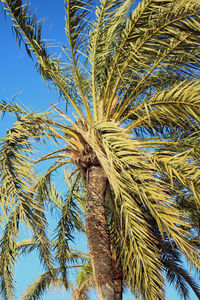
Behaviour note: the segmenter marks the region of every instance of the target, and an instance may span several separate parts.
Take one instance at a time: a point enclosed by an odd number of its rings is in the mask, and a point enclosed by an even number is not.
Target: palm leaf
[[[134,107],[124,119],[129,118],[132,120],[132,124],[128,126],[128,129],[135,129],[136,133],[138,127],[138,133],[140,127],[147,128],[148,132],[154,132],[155,134],[158,132],[164,132],[163,136],[166,136],[166,134],[172,134],[172,137],[177,131],[177,136],[184,132],[184,136],[190,135],[195,133],[197,134],[199,130],[199,110],[200,106],[199,97],[199,80],[188,80],[180,83],[176,83],[172,85],[168,88],[161,89],[148,97],[143,98],[143,102],[135,103]],[[170,135],[167,135],[168,140]]]
[[[84,69],[80,67],[79,58],[82,52],[86,52],[84,48],[87,48],[88,35],[89,25],[88,27],[89,19],[89,15],[93,7],[91,0],[87,1],[80,1],[74,0],[76,1],[67,0],[65,1],[66,21],[66,25],[65,30],[68,40],[70,47],[70,52],[68,58],[70,61],[72,66],[71,69],[71,77],[76,81],[77,87],[82,98],[89,121],[92,122],[92,115],[89,106],[87,98],[88,90],[89,90],[88,83],[89,83],[84,73]]]
[[[27,289],[24,293],[22,297],[22,299],[26,300],[30,300],[39,299],[51,286],[56,287],[62,287],[62,280],[59,276],[59,269],[54,269],[50,271],[52,272],[46,272],[39,276]]]
[[[118,0],[113,1],[111,0],[100,0],[100,7],[96,7],[96,14],[97,18],[93,23],[93,29],[90,34],[90,47],[89,52],[90,56],[91,68],[92,93],[94,113],[94,118],[96,121],[99,112],[97,112],[101,95],[97,94],[102,92],[102,88],[105,84],[107,75],[106,75],[110,66],[111,62],[111,57],[113,52],[115,48],[115,44],[118,37],[118,33],[121,26],[121,22],[128,12],[130,6],[132,1],[128,0],[124,1]]]
[[[191,4],[186,1],[159,1],[148,0],[140,2],[128,19],[126,25],[121,33],[121,38],[114,56],[113,61],[112,68],[108,77],[106,92],[109,88],[110,82],[115,82],[115,86],[112,89],[112,95],[109,101],[109,111],[107,111],[107,118],[111,112],[111,104],[116,96],[120,95],[120,99],[118,107],[119,113],[119,118],[127,108],[141,92],[148,92],[148,88],[152,88],[160,82],[160,86],[164,85],[168,77],[174,81],[179,81],[182,76],[194,75],[191,70],[199,67],[199,52],[196,38],[199,36],[199,5],[197,1],[191,0]],[[108,97],[107,91],[105,94]]]
[[[103,123],[97,127],[98,131],[101,136],[108,159],[107,163],[103,157],[97,154],[100,161],[105,170],[116,197],[119,204],[116,203],[115,210],[121,217],[121,227],[125,226],[124,232],[126,241],[132,241],[132,247],[126,260],[127,265],[130,264],[135,271],[135,278],[136,286],[140,284],[139,290],[148,290],[147,286],[151,286],[150,289],[154,297],[158,297],[156,283],[162,287],[162,282],[160,276],[160,268],[162,268],[160,264],[159,251],[157,253],[157,265],[155,260],[156,254],[154,236],[153,232],[148,220],[148,211],[156,222],[161,234],[167,233],[169,239],[174,241],[190,262],[194,267],[199,268],[198,255],[188,239],[190,233],[187,229],[189,224],[176,205],[173,199],[169,198],[165,191],[170,190],[169,186],[164,182],[160,181],[159,177],[154,177],[155,167],[151,162],[147,153],[145,158],[144,151],[140,152],[140,148],[139,141],[132,140],[125,136],[122,129],[112,126],[115,124]],[[146,282],[138,275],[139,269],[143,269],[147,272],[145,276]],[[135,253],[137,253],[137,261],[131,260]],[[185,226],[184,230],[180,229],[180,226]],[[148,248],[143,249],[144,243]],[[147,284],[146,288],[141,286]],[[140,262],[138,257],[142,257]],[[153,283],[149,281],[153,278]]]
[[[28,113],[24,114],[24,110],[22,110],[24,115],[19,116],[20,111],[19,107],[14,106],[13,109],[17,115],[18,120],[7,133],[6,137],[3,138],[1,144],[0,158],[1,164],[0,172],[1,184],[1,204],[3,208],[17,203],[18,201],[23,202],[29,201],[29,203],[32,203],[32,207],[39,208],[36,200],[32,196],[34,193],[34,187],[35,183],[33,178],[35,177],[34,172],[29,168],[32,161],[30,156],[35,150],[32,145],[33,141],[42,141],[45,134],[45,129],[50,128],[48,124],[50,124],[50,119],[46,118],[45,114],[38,114]],[[9,106],[2,107],[3,111],[10,110]]]
[[[29,8],[29,4],[22,5],[22,0],[2,0],[5,6],[5,10],[6,14],[11,16],[13,23],[13,27],[16,37],[20,47],[21,41],[25,41],[24,42],[28,55],[32,57],[31,53],[33,53],[37,60],[37,66],[44,79],[49,81],[53,83],[58,89],[61,95],[65,97],[66,100],[70,102],[80,117],[82,117],[82,114],[72,96],[73,94],[73,88],[77,88],[75,84],[74,86],[73,79],[67,71],[67,67],[63,69],[63,62],[59,61],[60,57],[54,58],[49,54],[45,45],[45,41],[41,36],[42,26],[42,22],[37,20],[36,13],[34,13],[32,17]]]
[[[198,284],[192,279],[191,275],[178,264],[173,261],[167,260],[169,261],[165,261],[164,264],[167,269],[166,273],[167,277],[167,279],[171,285],[172,284],[177,289],[178,293],[182,298],[183,299],[190,299],[189,294],[189,286],[193,290],[197,297],[198,298],[200,298],[200,292]]]

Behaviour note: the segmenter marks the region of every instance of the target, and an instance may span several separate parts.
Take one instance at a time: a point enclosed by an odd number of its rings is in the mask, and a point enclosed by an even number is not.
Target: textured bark
[[[122,300],[122,280],[120,279],[114,279],[114,283],[116,298],[116,300]]]
[[[93,166],[88,169],[87,182],[87,201],[85,215],[86,230],[89,247],[93,270],[97,290],[98,298],[100,300],[116,300],[113,278],[112,265],[112,261],[110,249],[110,244],[108,227],[105,212],[105,201],[106,179],[103,169],[99,166]]]
[[[123,274],[121,265],[120,261],[115,259],[116,258],[112,258],[112,263],[113,277],[115,290],[116,300],[122,300],[123,286]]]

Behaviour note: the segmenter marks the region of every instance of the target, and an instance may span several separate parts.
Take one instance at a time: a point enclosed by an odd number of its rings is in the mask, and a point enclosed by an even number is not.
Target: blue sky
[[[9,19],[5,20],[1,13],[0,20],[0,34],[1,38],[0,57],[0,99],[12,99],[14,95],[17,95],[15,101],[32,108],[33,110],[42,111],[48,108],[51,103],[58,103],[59,99],[58,96],[54,90],[49,90],[45,83],[34,67],[34,63],[27,55],[24,50],[19,53],[15,38],[11,31]],[[65,24],[64,15],[64,0],[53,1],[55,0],[33,0],[31,1],[33,9],[37,9],[39,18],[45,19],[44,34],[43,36],[48,39],[53,43],[57,42],[59,44],[52,50],[56,52],[59,48],[59,45],[62,45],[66,43],[66,39],[64,29]],[[36,253],[34,253],[26,258],[22,258],[17,264],[16,269],[16,291],[15,300],[21,300],[20,295],[30,281],[37,277],[41,270],[41,268]],[[59,300],[68,299],[72,299],[69,292],[66,294],[61,291],[52,291],[52,290],[43,296],[42,300],[51,300],[55,299]],[[0,119],[0,136],[3,136],[14,120],[10,117],[5,116],[5,119]],[[167,296],[167,300],[179,299],[179,298],[173,288],[168,288]],[[87,244],[84,238],[78,236],[78,247],[87,249]],[[126,294],[123,300],[133,299],[130,294]],[[191,292],[191,299],[195,300],[198,298],[193,294]],[[91,295],[91,300],[97,299],[95,295]],[[63,185],[58,183],[58,188],[63,189]]]

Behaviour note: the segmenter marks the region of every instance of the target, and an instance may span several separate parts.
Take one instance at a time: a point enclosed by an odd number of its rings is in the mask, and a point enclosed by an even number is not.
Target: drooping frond
[[[22,203],[28,201],[30,205],[32,202],[32,207],[39,209],[37,202],[34,198],[34,189],[33,187],[35,184],[34,180],[35,176],[33,170],[30,169],[30,165],[32,161],[30,157],[35,150],[32,145],[33,141],[42,141],[45,135],[45,131],[49,126],[50,120],[43,114],[38,114],[28,113],[20,115],[18,107],[16,107],[17,111],[16,112],[14,106],[13,109],[17,115],[18,120],[11,129],[7,131],[7,135],[1,140],[0,163],[1,161],[0,174],[1,184],[0,188],[1,192],[1,205],[3,209],[17,203],[18,201]],[[10,108],[6,105],[3,111],[4,111]]]
[[[87,262],[89,263],[87,263],[80,268],[77,273],[76,284],[77,284],[77,288],[75,291],[75,292],[81,299],[81,295],[84,295],[85,299],[86,300],[88,299],[87,293],[90,289],[95,287],[95,285],[93,273],[92,266],[90,261]]]
[[[44,79],[49,81],[53,83],[58,89],[61,95],[65,97],[66,101],[71,103],[78,115],[82,118],[82,114],[77,106],[77,102],[73,97],[73,88],[77,88],[76,87],[73,82],[74,78],[71,78],[66,66],[64,67],[62,62],[59,57],[55,58],[47,52],[47,48],[41,34],[42,28],[42,22],[37,20],[36,13],[32,16],[29,8],[30,4],[23,4],[21,0],[1,0],[5,5],[5,10],[6,14],[10,15],[13,22],[13,27],[16,37],[20,47],[22,41],[24,42],[28,55],[32,57],[32,52],[37,60],[37,66]]]
[[[14,299],[14,268],[18,252],[15,246],[16,239],[19,233],[20,212],[20,208],[18,206],[11,215],[5,228],[3,236],[1,237],[0,244],[0,250],[1,248],[0,257],[0,291],[4,299]]]
[[[99,160],[103,167],[110,183],[114,191],[115,197],[115,209],[116,213],[120,219],[120,223],[119,225],[125,237],[124,240],[130,240],[131,244],[129,251],[125,260],[132,270],[132,276],[134,284],[134,293],[136,294],[137,290],[144,291],[147,299],[153,297],[156,299],[163,294],[162,289],[163,281],[161,273],[162,265],[159,260],[159,253],[156,249],[156,243],[152,234],[151,229],[145,218],[145,211],[141,208],[146,202],[139,189],[139,181],[142,188],[143,181],[147,175],[147,170],[143,170],[141,175],[140,164],[145,163],[145,159],[137,152],[136,145],[131,145],[132,141],[125,142],[123,138],[123,134],[120,128],[115,127],[110,124],[100,124],[97,128],[104,146],[108,160],[101,156],[97,153]],[[133,153],[126,159],[126,155],[130,151]],[[121,252],[126,248],[125,244],[121,247]],[[136,175],[130,175],[131,169]],[[119,155],[120,159],[116,157]],[[133,164],[131,166],[131,159]],[[139,198],[141,198],[141,204],[139,199]],[[145,273],[143,275],[142,269]]]
[[[67,277],[66,270],[68,258],[67,253],[69,250],[69,242],[74,240],[73,233],[73,231],[77,228],[81,228],[80,218],[78,214],[78,210],[79,211],[77,206],[72,199],[68,198],[65,204],[62,209],[62,214],[56,229],[55,234],[55,243],[54,247],[56,251],[56,256],[58,261],[61,268],[61,272],[64,284],[66,284],[66,289],[67,287]]]
[[[136,133],[140,133],[140,128],[146,128],[147,132],[155,134],[163,132],[163,138],[169,139],[171,134],[173,139],[180,137],[180,139],[189,136],[192,138],[192,134],[194,134],[195,138],[199,135],[199,110],[200,106],[199,95],[199,80],[186,80],[180,83],[176,83],[167,88],[161,89],[146,97],[140,102],[134,104],[133,108],[125,118],[129,119],[133,122],[127,127],[130,129],[134,129]],[[186,142],[189,142],[188,137]]]
[[[195,164],[199,163],[199,159],[194,159],[193,152],[190,156],[190,154],[193,150],[187,150],[180,153],[173,153],[173,151],[169,151],[163,150],[163,153],[155,153],[154,158],[155,163],[159,172],[173,185],[176,190],[177,195],[183,190],[187,190],[188,194],[193,194],[193,199],[197,209],[199,208],[200,202],[199,178],[200,175],[198,166]]]
[[[59,269],[54,269],[50,271],[52,272],[46,272],[39,276],[27,289],[24,293],[22,297],[23,300],[32,300],[41,299],[41,296],[51,287],[57,287],[61,288],[63,287],[63,283],[61,278],[59,275]]]
[[[51,245],[46,233],[47,226],[46,219],[42,210],[43,205],[42,203],[42,199],[38,199],[37,203],[38,209],[34,208],[28,203],[20,203],[15,207],[12,208],[12,213],[11,213],[0,241],[0,246],[1,250],[0,257],[0,264],[1,292],[5,297],[5,299],[13,299],[14,293],[14,278],[13,278],[15,263],[20,251],[24,252],[25,251],[29,252],[36,248],[39,252],[41,261],[48,270],[53,267],[51,254],[50,251]],[[33,239],[21,243],[17,241],[19,234],[19,227],[20,223],[26,223],[31,230],[33,234]]]
[[[168,283],[174,286],[180,296],[184,299],[189,299],[189,289],[190,287],[193,291],[199,299],[199,294],[200,290],[198,285],[192,276],[187,269],[187,266],[183,262],[183,257],[180,249],[176,246],[174,242],[170,242],[166,234],[164,234],[164,240],[161,235],[155,221],[152,220],[154,231],[156,238],[159,243],[159,248],[162,254],[162,262],[164,266],[164,274],[166,275]]]
[[[85,211],[85,207],[86,199],[85,200],[86,194],[85,187],[84,185],[85,181],[80,171],[77,174],[75,178],[75,179],[72,180],[72,174],[70,174],[68,169],[66,168],[64,173],[64,177],[66,184],[68,187],[70,192],[69,193],[70,197],[74,197],[72,198],[78,203],[80,207],[83,212]],[[81,181],[81,185],[80,183]]]
[[[162,181],[156,173],[156,168],[147,152],[141,151],[139,142],[127,136],[124,131],[112,123],[103,123],[96,126],[104,147],[107,158],[99,151],[97,154],[115,194],[115,210],[118,215],[116,219],[120,217],[122,232],[125,236],[126,243],[131,243],[129,251],[125,260],[127,265],[131,266],[133,287],[135,285],[135,294],[138,290],[147,293],[145,297],[149,297],[160,298],[158,293],[162,294],[162,279],[160,275],[163,267],[160,258],[159,250],[156,251],[156,245],[155,238],[148,215],[149,213],[155,221],[162,235],[166,232],[169,239],[174,241],[187,258],[191,265],[199,270],[198,253],[190,243],[188,239],[190,233],[188,230],[189,224],[176,205],[174,199],[170,199],[170,197],[166,191],[170,191],[169,185]],[[145,274],[138,271],[144,270]],[[180,226],[186,227],[180,230]],[[126,244],[123,248],[126,249]]]
[[[88,300],[87,295],[85,291],[86,289],[86,284],[88,289],[89,285],[91,287],[94,283],[91,278],[89,282],[88,276],[92,276],[88,272],[88,274],[87,278],[85,278],[81,281],[82,285],[79,286],[75,289],[73,287],[72,283],[68,281],[67,286],[63,281],[63,279],[61,275],[61,269],[59,268],[54,268],[50,272],[46,272],[40,275],[27,289],[24,293],[22,297],[23,300],[32,300],[41,299],[41,298],[45,292],[47,292],[49,288],[61,288],[65,287],[65,289],[71,288],[73,291],[72,295],[75,297],[75,295],[79,296],[79,298],[77,299],[84,300]],[[88,271],[89,269],[91,273],[91,267],[88,266]],[[87,268],[83,266],[84,270]],[[84,284],[85,282],[85,286],[83,286],[83,282]]]
[[[186,270],[173,260],[165,260],[164,263],[166,270],[166,274],[168,282],[175,287],[182,299],[187,300],[185,299],[190,299],[189,294],[189,286],[193,291],[196,295],[199,300],[200,296],[200,290],[198,284],[194,281],[192,277],[188,272],[187,270]]]

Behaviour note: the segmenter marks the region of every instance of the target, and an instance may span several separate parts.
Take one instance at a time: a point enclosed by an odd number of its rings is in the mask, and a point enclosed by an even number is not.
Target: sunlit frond
[[[107,79],[107,75],[112,64],[112,55],[115,50],[116,44],[120,30],[122,26],[122,23],[126,17],[129,9],[133,1],[127,0],[126,1],[118,0],[113,1],[111,0],[102,0],[99,7],[96,7],[96,19],[93,23],[93,28],[90,34],[90,49],[89,51],[91,66],[92,96],[93,100],[94,118],[95,120],[99,119],[101,115],[99,114],[98,109],[103,109],[103,105],[104,104],[100,103],[104,85],[106,84]]]
[[[144,128],[155,133],[164,131],[163,137],[170,138],[170,133],[175,140],[175,137],[179,137],[180,143],[183,138],[188,136],[192,137],[192,134],[196,134],[195,137],[198,137],[199,127],[199,111],[200,107],[199,94],[199,80],[188,80],[180,83],[176,83],[167,88],[158,90],[148,97],[145,97],[143,101],[134,105],[133,108],[124,119],[129,118],[133,122],[128,127],[128,129],[134,129],[137,133],[137,128]],[[189,142],[188,137],[186,142]]]
[[[63,285],[62,280],[59,275],[59,269],[54,269],[52,270],[44,273],[37,278],[27,289],[24,293],[22,297],[23,300],[31,300],[40,299],[43,294],[51,287],[62,288]]]
[[[107,116],[111,113],[112,102],[117,95],[120,99],[118,106],[118,119],[126,111],[128,106],[143,92],[148,94],[148,90],[158,86],[165,86],[166,81],[170,84],[175,81],[179,82],[183,75],[188,78],[189,75],[197,76],[191,71],[199,68],[199,44],[196,37],[200,35],[199,26],[200,19],[199,14],[200,5],[198,1],[194,0],[188,1],[184,0],[180,1],[158,1],[147,0],[139,2],[137,7],[127,20],[126,25],[122,31],[118,46],[115,52],[113,60],[112,68],[108,77],[106,90],[110,90],[110,83],[114,81],[112,85],[109,109]]]
[[[162,280],[160,274],[163,267],[160,263],[159,251],[156,252],[156,244],[154,235],[149,221],[148,212],[153,217],[162,235],[166,232],[169,240],[174,240],[177,245],[193,266],[199,269],[198,252],[193,248],[188,239],[190,233],[187,228],[189,228],[189,224],[176,205],[174,199],[170,199],[170,189],[169,185],[162,181],[156,173],[156,166],[151,162],[150,157],[147,152],[141,151],[139,141],[131,139],[124,131],[112,123],[101,123],[97,127],[108,160],[99,153],[98,158],[104,169],[115,194],[116,199],[115,210],[121,218],[121,225],[126,239],[132,244],[127,255],[126,260],[127,265],[132,266],[132,273],[136,293],[137,289],[146,291],[154,297],[158,297],[159,285],[162,286]],[[146,275],[138,270],[146,270]],[[185,226],[185,229],[181,229],[180,226]],[[154,281],[149,283],[150,278]],[[144,280],[144,275],[146,279],[146,283]],[[134,255],[137,258],[133,259]]]
[[[35,184],[34,179],[34,171],[30,169],[30,164],[32,161],[31,155],[35,152],[33,145],[33,141],[42,141],[45,134],[45,128],[48,128],[48,121],[51,121],[43,114],[26,113],[25,115],[19,115],[20,109],[18,106],[13,106],[13,111],[17,114],[18,120],[11,129],[7,131],[7,135],[2,139],[1,143],[0,160],[1,164],[0,171],[1,184],[0,188],[1,192],[1,205],[3,210],[15,205],[18,201],[23,202],[29,201],[29,203],[32,203],[32,207],[39,208],[36,203],[36,201],[32,195],[34,195],[34,190],[33,185]],[[6,106],[1,109],[4,111],[10,108]]]
[[[82,114],[79,109],[77,105],[77,101],[73,98],[74,93],[74,89],[76,89],[76,85],[74,85],[74,80],[67,71],[67,67],[64,67],[62,61],[60,61],[60,55],[56,58],[49,54],[46,46],[45,41],[42,37],[41,33],[42,29],[42,21],[38,21],[37,17],[35,12],[32,17],[30,10],[30,3],[24,5],[21,0],[1,0],[5,5],[5,14],[10,15],[13,22],[13,29],[16,35],[17,40],[20,47],[22,41],[23,41],[29,56],[32,57],[32,52],[37,60],[37,66],[41,74],[45,80],[52,82],[58,90],[61,95],[65,97],[66,101],[71,103],[78,115],[82,118]]]
[[[83,101],[89,122],[92,123],[92,114],[90,110],[88,101],[89,101],[88,97],[89,93],[89,81],[85,73],[86,73],[83,67],[81,67],[79,59],[82,53],[88,51],[87,46],[90,26],[89,25],[90,19],[88,15],[90,15],[93,9],[93,5],[91,0],[83,1],[77,1],[65,0],[66,21],[66,25],[65,30],[68,40],[70,46],[69,57],[71,64],[71,76],[76,83],[78,89]]]

